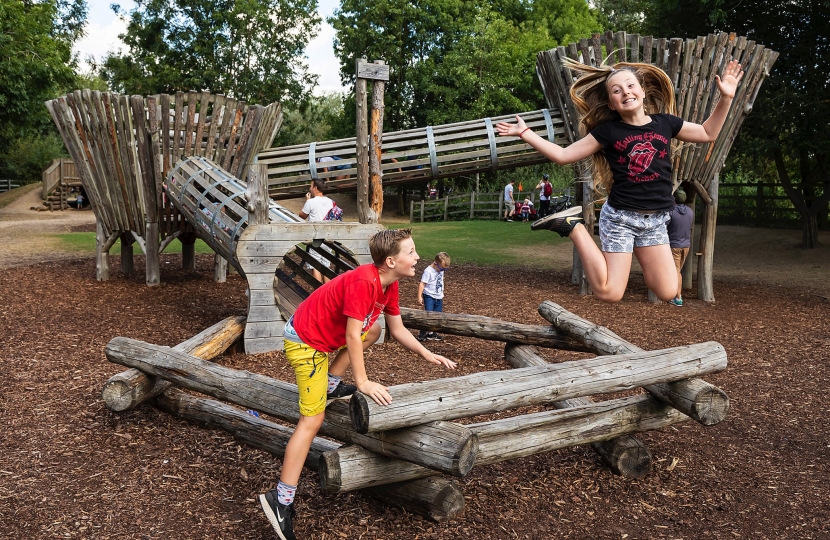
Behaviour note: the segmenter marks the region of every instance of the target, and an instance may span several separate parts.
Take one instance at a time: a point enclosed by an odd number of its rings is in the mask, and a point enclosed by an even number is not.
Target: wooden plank
[[[182,157],[182,151],[184,147],[184,143],[182,130],[184,110],[184,92],[178,91],[175,96],[174,121],[173,142],[171,163],[177,163]]]
[[[199,101],[199,116],[196,128],[193,155],[205,156],[205,145],[203,141],[205,124],[208,116],[208,110],[212,100],[212,96],[209,92],[203,91],[201,94]]]
[[[216,95],[214,98],[210,123],[204,156],[210,160],[215,161],[216,145],[216,139],[217,139],[226,101],[226,97],[223,95]]]
[[[184,137],[185,135],[183,154],[185,156],[190,156],[195,155],[193,147],[194,123],[197,102],[197,92],[189,90],[186,109],[186,124],[184,130]]]
[[[357,65],[357,71],[356,76],[359,78],[383,81],[389,81],[389,66],[384,64],[371,63],[364,61],[358,60]]]

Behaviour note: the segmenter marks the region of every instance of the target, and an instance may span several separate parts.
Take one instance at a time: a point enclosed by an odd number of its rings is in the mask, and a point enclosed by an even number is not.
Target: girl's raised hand
[[[715,78],[716,84],[723,97],[734,98],[738,84],[744,74],[740,64],[737,60],[731,60],[724,69],[723,77],[716,75]]]
[[[515,124],[510,124],[505,122],[501,122],[496,125],[496,130],[500,136],[514,136],[518,137],[527,126],[520,116],[516,115],[517,123]]]

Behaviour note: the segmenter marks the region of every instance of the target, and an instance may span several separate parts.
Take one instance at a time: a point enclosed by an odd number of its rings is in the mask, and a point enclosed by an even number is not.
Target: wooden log
[[[133,246],[135,239],[131,232],[127,232],[120,235],[121,244],[120,257],[122,274],[130,276],[134,275],[135,271],[134,267]]]
[[[562,336],[551,326],[531,325],[508,322],[493,318],[473,315],[438,312],[431,312],[415,309],[401,307],[401,319],[407,328],[491,340],[522,343],[565,350],[593,352],[590,348],[574,339]]]
[[[107,281],[109,278],[109,248],[113,245],[109,243],[102,221],[96,219],[96,277],[98,281]]]
[[[102,399],[111,410],[119,412],[129,410],[149,399],[158,395],[170,386],[169,382],[148,376],[136,369],[131,369],[113,376],[105,383],[102,392]],[[174,347],[175,350],[207,360],[215,358],[222,354],[236,341],[243,335],[246,317],[238,316],[227,318]]]
[[[719,174],[715,173],[707,190],[711,202],[704,204],[702,225],[700,230],[699,251],[702,255],[698,260],[698,299],[708,302],[715,302],[713,287],[713,268],[718,201]]]
[[[394,401],[384,407],[358,391],[350,400],[350,410],[353,426],[360,433],[389,430],[440,420],[447,420],[497,412],[511,408],[542,404],[595,394],[616,392],[663,382],[685,379],[706,373],[725,369],[727,362],[725,350],[715,341],[656,351],[646,351],[623,355],[601,356],[592,359],[504,371],[483,372],[459,377],[399,385],[388,389]]]
[[[145,227],[145,281],[148,286],[160,285],[160,242],[158,228],[158,222],[147,221]]]
[[[369,130],[369,187],[371,194],[371,207],[378,220],[382,214],[384,201],[383,196],[382,149],[382,139],[384,108],[384,98],[385,84],[384,80],[373,80],[371,111],[371,120]],[[385,61],[377,60],[374,64],[383,65]]]
[[[370,191],[369,180],[369,162],[367,104],[367,86],[366,79],[357,76],[355,83],[356,113],[357,124],[356,128],[357,136],[355,144],[356,164],[357,209],[359,222],[363,224],[378,223],[379,216],[375,215],[370,205],[369,196]],[[360,72],[360,63],[366,63],[366,58],[356,59],[357,72]]]
[[[264,412],[282,420],[296,423],[299,418],[297,386],[259,374],[227,368],[169,348],[117,336],[109,342],[105,351],[107,358],[112,362],[128,366],[176,384],[244,407]],[[474,434],[463,426],[446,422],[425,422],[415,428],[363,435],[352,430],[348,406],[345,400],[335,400],[326,408],[326,417],[319,434],[359,445],[373,452],[408,461],[449,474],[463,476],[473,467],[478,448],[478,441]]]
[[[642,478],[651,471],[652,463],[652,457],[647,447],[633,435],[623,435],[606,441],[595,442],[591,444],[592,449],[598,454],[614,473],[629,478]],[[528,345],[506,344],[505,349],[505,358],[514,368],[520,368],[548,364],[547,360],[540,356],[534,347]],[[594,401],[589,397],[566,400],[552,403],[555,408],[562,409],[590,404]]]
[[[475,465],[485,465],[573,446],[580,446],[611,439],[635,432],[657,429],[687,420],[686,416],[650,395],[644,394],[597,403],[592,403],[574,407],[467,425],[479,438],[479,451]],[[383,483],[409,480],[435,475],[436,471],[398,460],[393,460],[356,446],[346,446],[324,454],[320,462],[319,474],[324,490],[335,492],[358,489]]]
[[[214,257],[214,281],[218,283],[222,283],[226,282],[228,271],[228,263],[226,259],[219,254],[217,252]]]
[[[661,383],[645,386],[646,390],[665,402],[704,425],[713,425],[723,420],[729,412],[729,398],[722,390],[704,381],[689,379],[666,383]],[[627,354],[640,352],[644,350],[624,340],[608,329],[581,318],[550,301],[545,301],[539,307],[539,312],[542,317],[549,321],[562,333],[580,340],[599,354]]]
[[[222,402],[193,396],[173,387],[166,390],[154,400],[153,404],[158,408],[179,418],[202,425],[219,428],[229,432],[239,441],[282,458],[293,429],[253,416]],[[399,506],[409,511],[436,521],[441,521],[456,516],[463,510],[464,502],[463,495],[455,482],[442,478],[423,478],[408,482],[400,482],[366,489],[364,492],[385,503]],[[336,450],[340,444],[315,436],[304,465],[310,470],[317,471],[321,454],[325,452]]]

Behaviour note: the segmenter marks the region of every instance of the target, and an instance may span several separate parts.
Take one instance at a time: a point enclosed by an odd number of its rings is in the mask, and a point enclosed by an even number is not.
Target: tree
[[[0,174],[30,179],[33,168],[37,173],[37,163],[61,148],[48,135],[54,133],[54,127],[43,103],[61,94],[74,85],[76,63],[71,51],[73,43],[82,35],[86,14],[86,3],[82,0],[46,0],[37,2],[30,0],[0,0],[0,57],[2,64],[0,71]],[[23,167],[23,163],[36,163]],[[20,154],[31,151],[31,155]]]
[[[817,215],[826,213],[830,194],[830,133],[827,129],[830,119],[830,43],[830,3],[826,0],[791,0],[784,3],[772,0],[748,0],[728,4],[723,0],[655,0],[645,23],[656,35],[686,36],[699,35],[718,29],[733,31],[777,51],[780,55],[762,88],[733,148],[732,153],[753,157],[761,170],[769,167],[771,161],[781,184],[801,215],[803,230],[802,248],[811,249],[817,245]]]
[[[136,8],[129,13],[114,5],[115,12],[128,20],[127,32],[120,36],[129,49],[125,52],[112,53],[102,62],[101,75],[117,90],[125,93],[148,94],[195,90],[224,94],[253,103],[281,102],[290,104],[305,101],[317,78],[309,73],[304,56],[306,45],[316,34],[320,20],[316,13],[318,0],[138,0]]]
[[[390,67],[390,79],[385,93],[386,109],[384,124],[390,130],[400,130],[430,123],[441,123],[541,107],[544,103],[535,72],[536,52],[600,29],[585,0],[540,0],[530,3],[519,0],[501,0],[486,3],[478,0],[416,0],[413,4],[403,0],[343,0],[340,10],[329,20],[337,32],[335,51],[341,62],[341,77],[345,85],[354,82],[354,60],[365,55],[369,60],[384,59]]]
[[[343,98],[341,94],[334,93],[321,96],[313,96],[305,103],[298,107],[284,110],[284,117],[282,127],[273,144],[276,147],[304,144],[317,141],[324,141],[339,138],[335,131],[338,120],[343,114]]]

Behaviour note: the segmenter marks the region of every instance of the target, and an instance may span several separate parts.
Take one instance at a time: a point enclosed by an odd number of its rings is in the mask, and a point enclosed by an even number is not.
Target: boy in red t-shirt
[[[300,304],[285,326],[284,341],[286,358],[295,370],[299,394],[300,418],[286,449],[278,488],[258,496],[262,508],[280,538],[284,540],[294,540],[292,521],[294,511],[293,502],[301,472],[312,442],[323,422],[327,398],[346,397],[359,390],[381,405],[390,404],[392,399],[386,387],[367,378],[363,352],[379,338],[381,329],[377,319],[381,313],[385,313],[387,330],[394,339],[429,362],[454,369],[456,364],[442,356],[431,353],[404,327],[400,316],[398,282],[401,277],[415,277],[415,266],[419,258],[409,229],[380,231],[370,238],[369,247],[374,264],[363,265],[339,276],[319,288]],[[350,364],[356,386],[343,384],[340,379]],[[336,355],[329,366],[328,353],[337,351]]]

